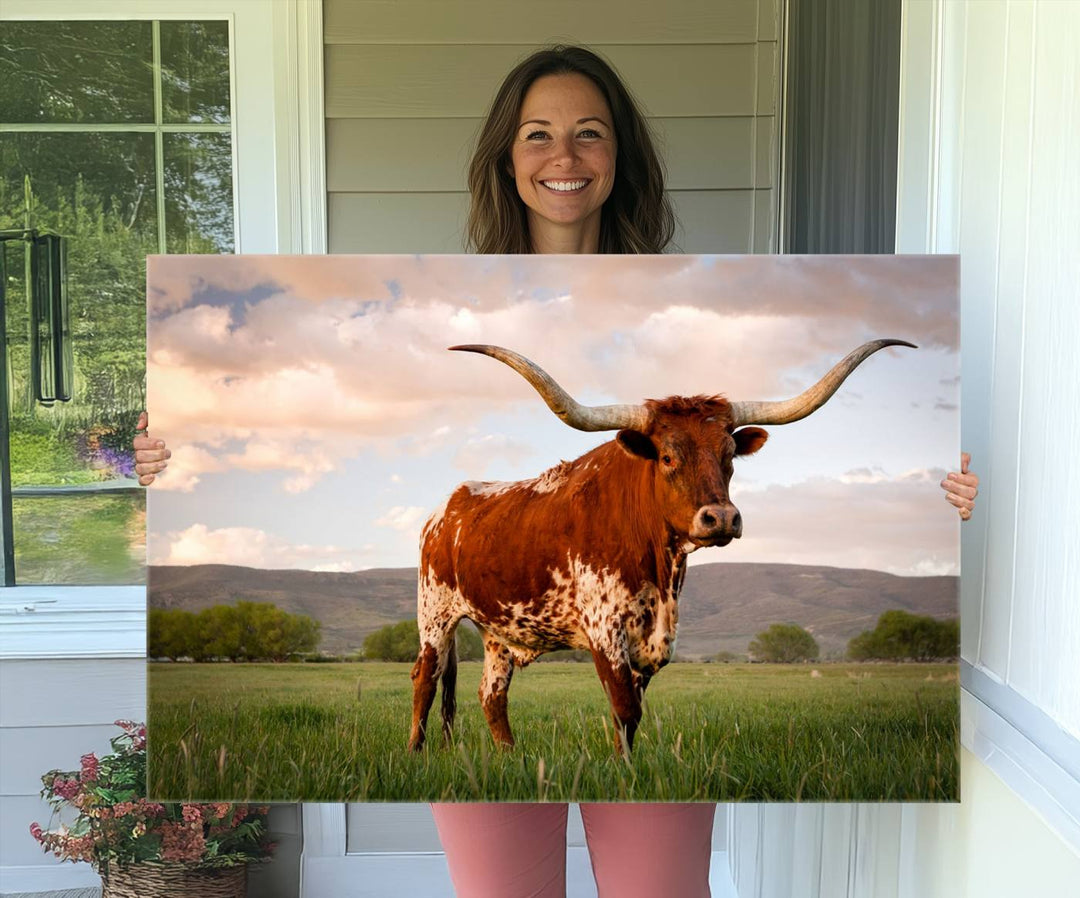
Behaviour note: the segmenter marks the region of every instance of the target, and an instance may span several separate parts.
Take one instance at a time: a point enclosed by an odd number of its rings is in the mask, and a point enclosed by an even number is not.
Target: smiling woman
[[[664,173],[646,120],[634,98],[610,66],[598,56],[582,47],[557,47],[535,52],[509,73],[496,95],[481,131],[467,176],[471,202],[468,224],[468,248],[481,253],[660,253],[668,247],[674,233],[674,216],[664,188]]]
[[[519,115],[522,121],[511,148],[511,168],[518,194],[526,207],[533,252],[581,252],[583,245],[598,245],[603,205],[611,194],[615,171],[616,145],[610,110],[599,89],[584,75],[562,74],[541,77],[528,90]]]

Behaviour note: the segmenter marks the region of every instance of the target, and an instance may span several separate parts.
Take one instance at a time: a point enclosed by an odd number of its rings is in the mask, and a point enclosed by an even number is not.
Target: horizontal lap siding
[[[481,122],[498,84],[510,68],[537,46],[560,40],[592,45],[613,62],[647,110],[668,171],[668,185],[680,219],[677,247],[686,252],[775,251],[777,110],[779,66],[777,2],[723,4],[683,2],[661,10],[648,3],[537,4],[488,2],[446,5],[433,0],[400,3],[330,0],[324,5],[326,52],[327,175],[330,252],[461,252],[467,204],[466,169]],[[550,33],[551,22],[574,22],[573,35]]]
[[[406,119],[366,118],[330,119],[327,123],[327,155],[342,162],[329,168],[327,185],[330,193],[397,192],[465,192],[467,168],[473,143],[482,123],[482,118],[438,118]],[[667,187],[672,190],[769,188],[774,184],[768,148],[772,140],[772,118],[758,119],[757,147],[754,143],[754,116],[717,118],[652,118],[651,124],[668,171]],[[349,157],[358,157],[353,164],[343,164]]]
[[[770,4],[751,0],[674,0],[662,6],[651,0],[623,0],[619,3],[554,0],[539,4],[532,0],[466,0],[448,4],[443,0],[328,0],[324,5],[324,33],[327,44],[520,44],[528,46],[559,41],[598,44],[661,44],[753,42],[760,27],[771,27]],[[573,23],[572,33],[559,30],[559,23]]]
[[[484,114],[498,86],[510,69],[532,50],[518,46],[377,46],[331,45],[326,47],[326,113],[328,118],[367,117],[472,117]],[[756,44],[726,45],[596,46],[596,50],[611,61],[651,116],[706,116],[751,115],[759,111],[756,85],[758,66]],[[764,67],[771,67],[770,55],[763,50]]]
[[[45,826],[49,820],[51,808],[40,799],[41,775],[51,769],[78,770],[81,755],[92,751],[101,754],[110,752],[109,739],[121,732],[111,724],[117,719],[144,720],[146,691],[145,662],[140,659],[88,659],[84,660],[3,660],[0,665],[3,701],[0,705],[0,756],[4,772],[0,776],[0,868],[39,865],[52,863],[29,835],[29,824],[35,820]]]

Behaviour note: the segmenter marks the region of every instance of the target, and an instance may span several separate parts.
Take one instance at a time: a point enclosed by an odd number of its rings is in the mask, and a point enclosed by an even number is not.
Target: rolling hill
[[[793,622],[805,627],[818,639],[824,657],[841,655],[849,639],[872,626],[883,611],[895,609],[942,618],[958,615],[958,577],[899,577],[879,571],[781,564],[727,564],[720,562],[689,567],[680,604],[678,654],[691,660],[712,656],[722,650],[744,655],[751,637],[774,622]],[[268,570],[226,565],[190,566],[152,566],[149,571],[149,604],[155,608],[179,608],[191,611],[241,601],[270,602],[289,612],[306,614],[322,622],[322,651],[340,654],[358,650],[369,632],[415,615],[417,573],[415,569],[374,569],[347,574],[293,570]]]

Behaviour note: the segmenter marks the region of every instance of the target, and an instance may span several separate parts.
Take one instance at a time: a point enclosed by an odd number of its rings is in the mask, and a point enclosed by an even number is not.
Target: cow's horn
[[[881,339],[864,343],[838,363],[815,385],[796,397],[783,401],[742,401],[730,403],[736,427],[751,424],[784,424],[794,422],[811,414],[827,402],[853,370],[872,354],[885,347],[897,345],[917,348],[913,343],[897,339]]]
[[[528,359],[515,352],[494,345],[472,344],[452,346],[451,350],[480,353],[501,361],[522,375],[536,390],[554,413],[568,425],[581,431],[607,431],[625,428],[642,431],[647,430],[651,418],[644,405],[614,405],[590,407],[579,404],[544,371]]]

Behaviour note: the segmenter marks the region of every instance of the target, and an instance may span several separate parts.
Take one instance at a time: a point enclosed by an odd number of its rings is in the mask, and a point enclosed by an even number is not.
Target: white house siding
[[[80,755],[93,751],[100,754],[110,751],[109,739],[121,732],[111,724],[117,719],[143,720],[145,713],[145,662],[139,658],[77,658],[32,660],[0,660],[0,884],[1,895],[98,885],[99,880],[87,864],[57,866],[29,835],[30,822],[48,823],[51,809],[40,797],[40,775],[53,768],[78,769]]]
[[[589,44],[612,61],[647,110],[669,171],[668,185],[679,217],[678,248],[686,252],[775,252],[778,208],[775,184],[778,131],[775,124],[779,100],[779,0],[743,0],[723,3],[683,0],[660,6],[645,0],[589,2],[499,2],[445,3],[438,0],[327,0],[324,6],[328,220],[330,252],[461,252],[467,203],[465,171],[482,118],[501,79],[515,63],[539,46],[560,42]]]

